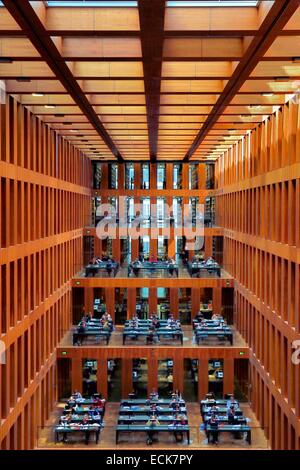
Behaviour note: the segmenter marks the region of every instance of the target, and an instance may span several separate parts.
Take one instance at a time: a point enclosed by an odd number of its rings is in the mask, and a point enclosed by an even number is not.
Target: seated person
[[[158,409],[157,411],[157,404],[155,403],[150,403],[150,410],[151,414],[155,415],[153,414],[157,413]]]
[[[98,258],[94,257],[90,259],[89,264],[90,265],[97,265],[98,264],[97,259]]]
[[[72,393],[71,398],[72,399],[77,400],[81,400],[82,398],[82,397],[81,393],[77,390],[76,390]]]
[[[90,419],[90,417],[88,413],[86,413],[83,415],[82,422],[81,420],[82,425],[87,425],[89,423]]]
[[[228,419],[228,423],[232,425],[235,423],[235,411],[234,406],[231,406],[228,411],[227,415]]]
[[[186,425],[188,424],[187,417],[185,415],[178,413],[176,413],[175,417],[174,415],[174,419],[173,423],[174,425],[178,424],[182,425]]]
[[[203,312],[202,314],[201,310],[199,310],[196,315],[195,318],[195,319],[199,321],[203,319],[204,317]]]
[[[218,431],[217,433],[218,427],[218,422],[217,418],[215,414],[212,414],[212,415],[209,420],[208,423],[211,427],[211,431],[212,441],[210,442],[214,443],[218,443]]]
[[[157,391],[156,391],[154,388],[150,394],[150,399],[154,400],[158,400],[159,399],[159,395]]]
[[[219,409],[217,405],[215,404],[213,404],[210,409],[210,413],[212,414],[216,413]]]
[[[112,322],[112,318],[110,314],[111,313],[106,312],[108,313],[106,313],[107,319],[108,322]]]
[[[174,399],[174,397],[177,401],[181,400],[182,396],[181,398],[181,394],[179,390],[177,389],[173,391],[171,397],[172,395],[172,399]]]
[[[132,263],[132,269],[135,276],[137,277],[139,273],[139,269],[142,267],[142,263],[140,262],[138,258]]]
[[[172,403],[170,407],[174,409],[172,410],[176,413],[179,413],[181,409],[180,403],[176,401],[175,403]]]
[[[148,445],[149,445],[153,443],[153,437],[155,433],[156,432],[152,430],[160,424],[156,416],[154,415],[152,415],[147,422],[146,425],[147,426],[151,428],[151,430],[148,430],[147,435],[148,433],[147,444]]]
[[[137,322],[138,322],[139,318],[136,312],[132,317],[132,321]]]
[[[106,270],[109,277],[110,277],[113,270],[113,264],[111,260],[109,259],[107,262],[106,266]]]
[[[63,415],[61,416],[59,420],[59,424],[65,425],[69,424],[72,420],[72,416],[74,416],[70,413],[71,414]]]
[[[88,412],[91,417],[96,417],[100,416],[100,413],[99,408],[92,405],[90,405],[89,408]]]
[[[231,395],[230,399],[227,402],[227,409],[229,409],[233,406],[235,411],[238,407],[238,404],[234,396],[235,395]]]
[[[153,263],[157,262],[157,256],[153,254],[152,254],[149,259],[150,264],[151,263]]]
[[[174,409],[178,408],[179,402],[178,398],[176,397],[172,397],[172,399],[170,403],[170,407]]]
[[[171,258],[170,257],[167,261],[168,265],[168,270],[171,276],[172,274],[172,277],[175,271],[175,260]]]
[[[174,418],[173,425],[174,426],[183,426],[188,424],[186,417],[184,415],[177,413],[176,414]],[[183,438],[183,434],[182,431],[174,431],[174,437],[175,435],[176,442],[182,442]]]
[[[213,320],[220,320],[222,318],[220,314],[214,313],[211,318]]]
[[[62,416],[60,419],[59,424],[64,427],[69,427],[72,421],[72,415],[70,414],[66,416]],[[67,433],[65,432],[63,432],[63,442],[68,442],[67,435]]]
[[[154,332],[151,328],[146,338],[147,343],[153,343],[155,339]]]

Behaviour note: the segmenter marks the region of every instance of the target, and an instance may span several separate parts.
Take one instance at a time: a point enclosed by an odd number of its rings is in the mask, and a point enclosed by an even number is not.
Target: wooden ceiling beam
[[[66,64],[62,62],[60,53],[32,6],[28,0],[16,0],[12,2],[9,0],[2,0],[5,6],[13,18],[26,34],[39,53],[44,59],[51,70],[59,80],[81,110],[91,123],[112,153],[119,161],[123,161],[123,158],[115,144],[111,138],[91,105]]]
[[[143,63],[147,118],[149,143],[150,161],[156,161],[157,153],[157,147],[159,120],[160,92],[161,84],[162,63],[163,51],[164,28],[165,10],[165,0],[157,0],[154,2],[150,0],[139,0],[138,5],[141,36],[141,42]]]
[[[188,161],[198,148],[219,118],[241,87],[251,74],[271,45],[298,8],[299,4],[298,0],[283,0],[273,4],[260,26],[258,35],[253,39],[242,59],[237,66],[219,98],[213,108],[189,149],[184,157],[184,161]]]

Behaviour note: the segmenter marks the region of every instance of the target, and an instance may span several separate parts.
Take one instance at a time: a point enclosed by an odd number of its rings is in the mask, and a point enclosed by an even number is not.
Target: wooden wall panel
[[[0,366],[0,396],[1,406],[0,449],[28,449],[35,447],[38,427],[44,425],[56,399],[56,348],[71,324],[71,279],[82,265],[83,228],[86,224],[90,205],[91,166],[89,160],[11,97],[6,96],[6,102],[1,104],[0,123],[0,310],[0,339],[4,342],[6,350],[6,363]]]
[[[299,139],[300,135],[299,104],[290,100],[243,138],[243,153],[234,148],[226,151],[216,164],[216,195],[217,219],[224,230],[224,268],[236,279],[236,317],[237,327],[248,343],[250,348],[251,398],[254,410],[273,448],[278,449],[299,449],[300,435],[299,366],[292,363],[293,341],[300,339],[299,301],[300,247],[299,241],[300,167]],[[232,151],[238,156],[233,162]]]

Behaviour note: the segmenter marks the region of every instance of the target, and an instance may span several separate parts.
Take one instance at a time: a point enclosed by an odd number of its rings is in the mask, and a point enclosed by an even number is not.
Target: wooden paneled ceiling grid
[[[7,91],[93,159],[126,160],[185,160],[216,158],[226,149],[300,90],[300,19],[299,0],[260,1],[256,6],[191,6],[193,2],[180,2],[183,6],[163,0],[140,0],[129,6],[119,1],[113,6],[85,6],[50,6],[46,1],[4,0],[0,12],[0,79],[5,81]]]

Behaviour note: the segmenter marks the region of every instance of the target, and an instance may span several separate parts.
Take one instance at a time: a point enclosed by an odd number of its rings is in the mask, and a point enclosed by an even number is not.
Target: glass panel
[[[134,189],[134,167],[132,163],[128,163],[125,167],[125,188],[128,189]]]
[[[174,164],[173,169],[173,189],[181,189],[182,187],[182,164]]]
[[[102,168],[101,163],[95,163],[94,161],[93,166],[93,185],[94,189],[99,189],[101,188],[101,184]]]
[[[158,164],[157,167],[157,189],[165,189],[166,187],[165,164]]]
[[[143,164],[142,167],[142,189],[149,189],[150,173],[149,168],[149,164]]]
[[[109,188],[112,189],[118,189],[118,165],[116,164],[110,164],[109,167]]]
[[[190,164],[189,167],[189,189],[193,190],[194,189],[198,189],[198,182],[197,165],[195,164]]]

